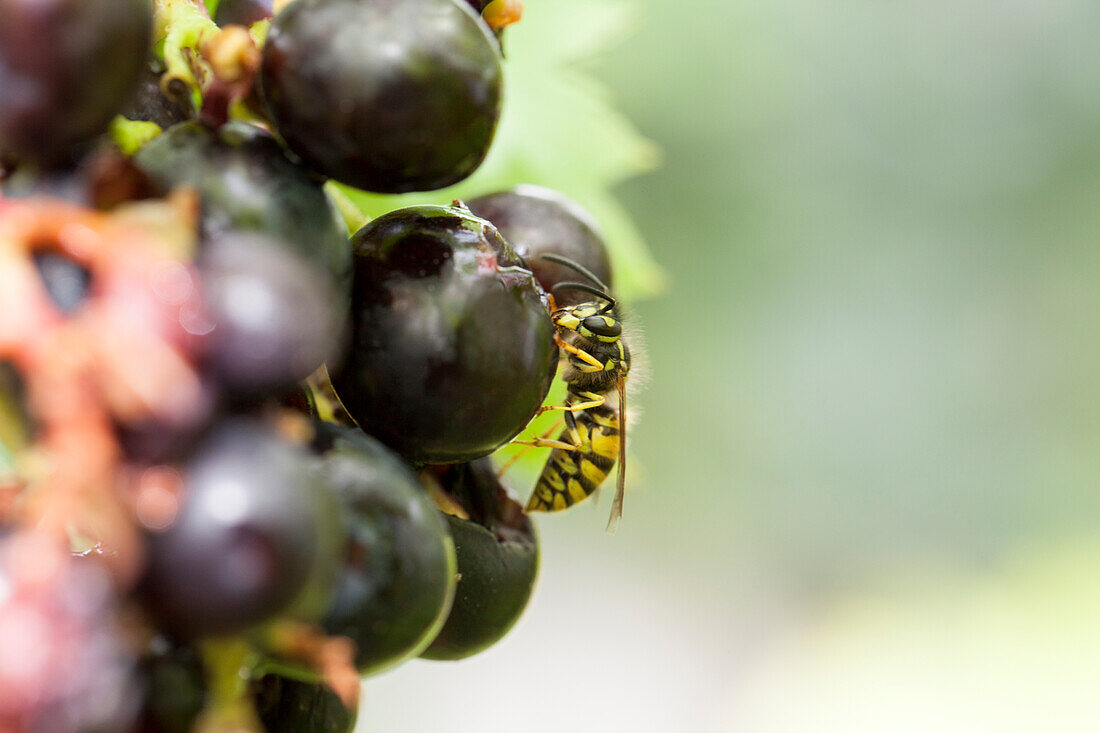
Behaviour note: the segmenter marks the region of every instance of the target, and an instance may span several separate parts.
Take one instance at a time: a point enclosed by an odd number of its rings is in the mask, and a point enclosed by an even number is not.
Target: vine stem
[[[257,718],[249,690],[249,683],[258,655],[248,643],[238,638],[210,639],[202,644],[202,655],[209,681],[209,700],[196,727],[201,733],[261,733],[264,729]]]
[[[198,64],[197,53],[202,46],[219,32],[219,28],[210,18],[205,5],[199,0],[154,0],[154,36],[158,41],[157,49],[165,63],[167,69],[161,80],[161,90],[169,97],[176,100],[189,95],[196,108],[200,107],[204,79],[197,74],[202,71]]]

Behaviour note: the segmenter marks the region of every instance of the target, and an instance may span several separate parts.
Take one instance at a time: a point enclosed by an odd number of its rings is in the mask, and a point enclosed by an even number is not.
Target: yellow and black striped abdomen
[[[562,442],[581,446],[576,450],[553,448],[525,511],[560,511],[590,496],[609,475],[619,454],[620,433],[618,411],[605,404],[571,414],[566,412],[566,427],[558,438]],[[579,402],[586,398],[569,394],[572,401]]]

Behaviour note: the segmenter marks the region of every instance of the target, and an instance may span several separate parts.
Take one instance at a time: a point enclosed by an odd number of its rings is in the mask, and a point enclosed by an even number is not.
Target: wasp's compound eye
[[[588,330],[597,336],[611,338],[615,338],[621,336],[621,324],[616,320],[608,316],[600,315],[593,315],[584,319],[583,326]]]

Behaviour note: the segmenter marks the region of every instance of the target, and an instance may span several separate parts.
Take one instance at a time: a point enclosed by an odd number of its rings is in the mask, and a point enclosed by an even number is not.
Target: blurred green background
[[[414,662],[365,683],[360,731],[1096,731],[1100,717],[1100,490],[1100,303],[1097,231],[1100,190],[1100,5],[1082,0],[980,2],[976,0],[700,0],[694,3],[634,0],[628,6],[572,0],[527,0],[528,17],[508,34],[510,65],[531,64],[535,49],[570,48],[596,24],[611,49],[570,63],[605,82],[615,105],[662,151],[659,171],[621,182],[614,189],[668,278],[662,295],[635,303],[636,320],[645,330],[653,378],[634,401],[645,411],[632,433],[631,486],[619,535],[602,533],[609,499],[540,521],[545,559],[539,586],[525,618],[501,644],[461,664]],[[593,191],[568,190],[607,219],[617,211]],[[516,475],[512,485],[526,496],[530,477]],[[579,141],[588,121],[581,116],[569,130]],[[615,142],[600,139],[606,155],[615,158]],[[647,270],[638,293],[658,282]]]

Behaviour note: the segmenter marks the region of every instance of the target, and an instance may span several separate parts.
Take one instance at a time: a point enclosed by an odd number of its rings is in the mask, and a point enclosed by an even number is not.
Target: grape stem
[[[196,0],[154,0],[154,19],[155,37],[158,41],[158,52],[165,63],[167,69],[161,80],[161,89],[169,98],[180,99],[190,96],[196,107],[200,106],[203,81],[199,75],[203,72],[196,57],[197,50],[219,30],[216,24],[211,20],[204,4]]]
[[[211,639],[202,644],[202,655],[209,682],[208,703],[195,728],[200,733],[252,732],[261,733],[264,729],[257,718],[248,687],[258,655],[248,643],[238,638]]]
[[[202,44],[201,51],[212,72],[212,77],[204,91],[200,117],[207,125],[218,126],[228,121],[232,106],[246,97],[252,89],[253,81],[261,63],[261,54],[248,30],[242,26],[228,25],[216,34],[207,38]]]
[[[262,646],[281,657],[301,664],[314,671],[321,679],[341,700],[345,707],[351,710],[357,709],[360,691],[360,683],[357,669],[354,664],[355,646],[350,639],[340,636],[328,636],[319,627],[283,619],[267,625],[262,631]]]
[[[211,20],[205,4],[199,0],[155,0],[155,36],[158,40],[157,50],[167,66],[161,81],[161,89],[168,98],[181,100],[188,97],[206,124],[216,126],[228,120],[231,109],[249,94],[261,60],[257,39],[243,26],[229,25],[221,29]],[[263,37],[263,29],[257,28],[258,36]]]

